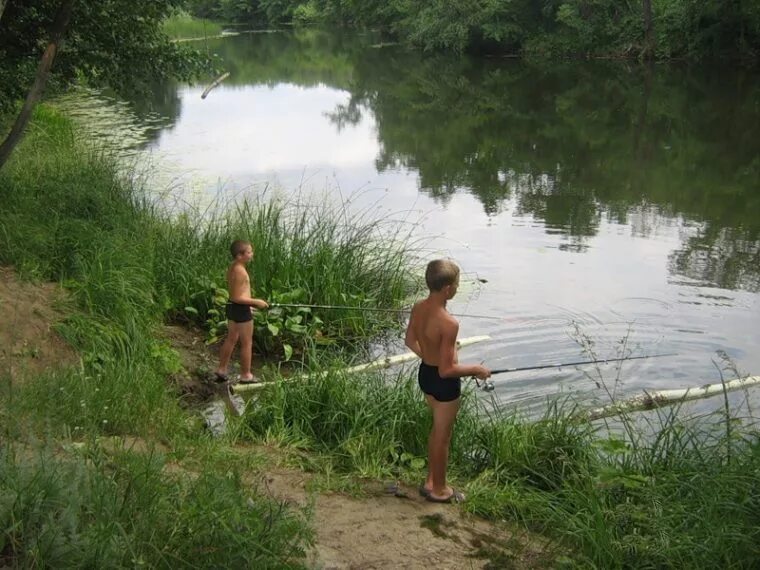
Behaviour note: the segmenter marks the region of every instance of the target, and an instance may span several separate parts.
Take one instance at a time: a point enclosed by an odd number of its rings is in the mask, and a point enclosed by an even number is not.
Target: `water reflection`
[[[562,249],[583,252],[598,231],[601,217],[623,224],[642,206],[651,206],[666,219],[678,216],[701,223],[700,236],[686,238],[683,249],[674,254],[669,267],[674,272],[723,287],[759,290],[760,266],[757,261],[760,233],[760,107],[760,78],[742,71],[664,67],[651,68],[603,63],[530,64],[525,62],[430,56],[398,47],[372,48],[373,38],[303,29],[292,33],[252,34],[209,42],[232,76],[203,103],[194,88],[182,91],[186,113],[196,119],[165,134],[157,145],[175,155],[181,168],[211,169],[242,177],[248,185],[273,171],[290,184],[307,170],[357,172],[349,181],[359,186],[374,176],[367,170],[372,156],[376,173],[415,172],[419,189],[444,204],[458,191],[476,195],[488,215],[498,214],[513,199],[517,214],[543,220],[547,231],[570,236]],[[169,86],[155,91],[155,100],[135,102],[136,110],[145,107],[174,121],[181,105]],[[205,138],[207,148],[184,148],[172,139]],[[638,225],[637,232],[644,236],[662,221]]]

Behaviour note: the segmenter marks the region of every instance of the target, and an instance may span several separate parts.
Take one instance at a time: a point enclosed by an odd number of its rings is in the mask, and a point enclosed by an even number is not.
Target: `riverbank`
[[[44,107],[11,164],[1,173],[0,264],[17,268],[5,307],[24,291],[43,295],[40,283],[59,282],[66,307],[56,315],[35,312],[33,303],[19,321],[57,320],[53,328],[76,354],[69,366],[46,367],[18,379],[18,365],[0,371],[4,395],[0,415],[5,442],[2,467],[10,513],[4,524],[10,530],[0,551],[9,564],[86,565],[314,566],[312,544],[323,544],[322,558],[337,567],[371,563],[386,566],[419,555],[420,567],[434,551],[461,566],[617,568],[664,567],[752,567],[757,558],[758,502],[756,490],[760,451],[754,422],[731,411],[696,422],[667,411],[644,422],[623,415],[611,426],[574,422],[569,409],[555,404],[536,422],[484,408],[467,390],[451,453],[452,482],[469,496],[461,510],[481,520],[460,519],[458,507],[430,505],[414,495],[424,472],[429,417],[410,373],[344,375],[345,356],[358,355],[367,339],[399,326],[398,322],[356,312],[331,317],[310,312],[267,314],[257,327],[257,356],[276,362],[295,360],[329,373],[309,383],[276,382],[261,391],[242,418],[229,418],[229,432],[219,441],[208,436],[197,408],[185,405],[174,379],[185,370],[201,377],[206,344],[222,334],[218,310],[225,301],[218,282],[226,263],[223,253],[233,235],[248,235],[258,246],[253,273],[260,295],[279,302],[343,304],[347,287],[355,305],[399,306],[414,288],[403,238],[373,241],[382,225],[333,224],[328,210],[288,211],[273,203],[241,205],[206,227],[185,216],[167,216],[118,173],[111,159],[80,146],[67,119]],[[199,326],[203,335],[185,343],[197,360],[188,364],[163,327],[169,323],[184,330]],[[466,558],[482,548],[491,558]],[[337,513],[347,513],[338,525],[328,526]],[[276,366],[266,373],[279,380]]]

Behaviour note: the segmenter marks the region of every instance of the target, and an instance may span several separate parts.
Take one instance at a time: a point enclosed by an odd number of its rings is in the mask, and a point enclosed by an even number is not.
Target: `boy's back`
[[[426,299],[416,304],[413,308],[410,323],[413,333],[419,344],[422,359],[427,365],[438,366],[441,361],[443,349],[452,342],[455,343],[458,330],[458,322],[443,308]]]

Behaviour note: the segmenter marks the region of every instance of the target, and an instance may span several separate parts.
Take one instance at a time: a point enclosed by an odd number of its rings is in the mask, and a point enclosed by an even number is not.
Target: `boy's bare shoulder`
[[[449,330],[458,331],[459,326],[459,322],[452,315],[445,311],[443,311],[441,317],[440,316],[442,326]]]

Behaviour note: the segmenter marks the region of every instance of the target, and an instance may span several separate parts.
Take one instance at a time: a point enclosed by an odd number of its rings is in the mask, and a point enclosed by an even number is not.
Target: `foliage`
[[[198,16],[231,18],[236,21],[251,22],[251,12],[258,12],[268,23],[325,21],[361,28],[377,29],[428,50],[441,50],[552,55],[645,57],[643,3],[608,0],[435,0],[419,3],[408,0],[371,0],[360,2],[341,0],[255,0],[233,3],[228,0],[190,0],[189,9]],[[737,0],[729,2],[689,0],[652,0],[655,55],[661,58],[757,57],[760,53],[760,11],[756,2]]]
[[[219,35],[222,31],[222,27],[219,23],[204,19],[200,19],[194,18],[184,11],[175,12],[163,22],[163,30],[170,38],[179,39],[204,38]]]
[[[60,86],[76,79],[84,79],[95,84],[105,84],[117,89],[145,89],[156,78],[171,76],[190,78],[207,64],[198,52],[172,43],[162,31],[162,22],[182,0],[159,2],[149,0],[104,0],[75,2],[71,20],[63,48],[56,58],[52,71],[54,83]],[[49,30],[59,4],[56,0],[33,0],[28,2],[9,2],[0,21],[3,31],[0,37],[0,105],[12,105],[15,100],[23,97],[32,83],[36,68],[49,36]]]

